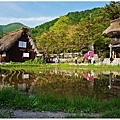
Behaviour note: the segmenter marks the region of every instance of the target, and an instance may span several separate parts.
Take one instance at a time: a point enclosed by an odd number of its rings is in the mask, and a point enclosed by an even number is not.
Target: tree
[[[58,45],[59,51],[63,52],[63,56],[64,58],[64,53],[67,52],[67,46],[66,48],[68,41],[68,35],[67,37],[68,29],[68,17],[64,16],[61,16],[57,22],[51,27],[50,26],[50,31],[54,31],[54,32],[57,36]]]
[[[82,49],[85,48],[89,49],[88,48],[89,45],[94,44],[95,48],[95,53],[99,54],[100,56],[104,54],[104,58],[106,56],[109,51],[107,44],[110,40],[107,39],[102,36],[102,32],[109,26],[110,17],[106,16],[105,10],[102,8],[98,8],[100,9],[94,9],[90,11],[85,11],[81,13],[77,12],[74,15],[73,17],[72,15],[66,16],[62,16],[55,22],[50,27],[50,22],[48,26],[47,27],[47,22],[39,31],[40,27],[36,27],[33,31],[31,29],[31,33],[35,33],[33,34],[36,35],[36,41],[39,51],[45,53],[49,54],[52,53],[56,53],[75,52],[81,52]],[[75,22],[71,20],[73,20],[75,15],[80,15],[80,16],[75,18]],[[43,32],[40,32],[45,29],[43,28],[48,29]],[[79,21],[78,23],[78,18],[80,18]],[[69,18],[72,18],[70,21]]]
[[[43,54],[48,54],[53,53],[51,54],[56,53],[57,53],[57,44],[56,33],[55,35],[54,31],[49,31],[45,33],[44,33],[40,36],[36,37],[37,45],[38,48],[40,52],[45,53]]]
[[[3,34],[1,32],[0,35],[0,40],[2,38]]]
[[[0,38],[2,38],[3,34],[3,29],[1,25],[0,26]]]
[[[120,2],[111,1],[109,5],[106,5],[104,9],[107,16],[112,20],[116,19],[120,17]]]

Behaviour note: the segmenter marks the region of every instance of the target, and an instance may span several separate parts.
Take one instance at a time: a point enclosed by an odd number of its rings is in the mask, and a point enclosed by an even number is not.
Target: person
[[[91,63],[91,57],[89,55],[88,59],[88,63]]]
[[[85,59],[83,56],[82,61],[83,64],[85,60]]]
[[[77,59],[78,59],[76,55],[75,60],[75,64],[77,64]]]
[[[95,60],[93,56],[91,59],[91,63],[94,64],[95,62]]]
[[[58,55],[57,57],[58,61],[58,63],[60,63],[60,59]]]
[[[112,54],[110,58],[110,63],[112,63],[114,59],[114,54]]]
[[[56,63],[60,63],[58,61],[58,58],[56,57],[52,60]]]

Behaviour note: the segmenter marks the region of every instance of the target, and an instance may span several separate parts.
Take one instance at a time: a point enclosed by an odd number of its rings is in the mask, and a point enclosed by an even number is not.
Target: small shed
[[[116,58],[120,58],[120,18],[113,20],[110,21],[110,25],[103,33],[103,35],[107,37],[112,38],[111,42],[109,43],[110,51],[110,58],[113,54],[115,57]]]
[[[7,34],[4,35],[0,40],[0,62],[11,62],[9,61],[16,62],[25,62],[27,60],[33,59],[32,60],[39,54],[39,53],[38,49],[37,49],[33,40],[30,36],[29,33],[29,29],[24,27],[22,27],[22,28],[13,32],[11,32]]]

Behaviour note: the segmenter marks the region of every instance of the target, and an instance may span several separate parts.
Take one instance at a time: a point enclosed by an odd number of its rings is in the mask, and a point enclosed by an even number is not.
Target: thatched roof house
[[[118,19],[112,20],[110,21],[110,25],[103,33],[104,36],[111,38],[120,38],[120,18]]]
[[[22,28],[20,29],[15,31],[4,35],[0,40],[0,60],[3,62],[7,62],[11,61],[18,62],[24,62],[25,60],[34,59],[39,53],[35,45],[33,40],[29,35],[29,29],[27,28]]]
[[[110,25],[103,33],[104,36],[111,38],[113,38],[109,44],[110,50],[110,59],[113,55],[115,58],[120,58],[120,18],[113,20],[110,21]]]

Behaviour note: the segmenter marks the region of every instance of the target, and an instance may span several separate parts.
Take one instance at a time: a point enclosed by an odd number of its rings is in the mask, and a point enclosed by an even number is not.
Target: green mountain
[[[79,24],[80,20],[87,17],[88,16],[93,13],[99,10],[101,8],[95,8],[91,10],[79,11],[81,12],[78,11],[74,12],[70,12],[66,15],[64,15],[68,17],[68,25],[70,25]],[[37,35],[38,36],[45,32],[49,30],[49,28],[55,24],[59,19],[60,18],[57,18],[53,20],[42,24],[35,27],[36,28],[31,28],[31,35],[34,39]]]
[[[102,37],[102,33],[109,25],[110,18],[105,14],[104,9],[105,8],[94,8],[94,9],[82,11],[71,12],[66,15],[62,16],[59,17],[54,20],[50,21],[31,29],[30,31],[31,35],[35,41],[40,52],[49,54],[50,53],[55,53],[60,54],[58,53],[72,52],[76,52],[87,51],[86,48],[86,46],[89,50],[88,46],[91,44],[94,44],[95,50],[96,53],[100,55],[99,56],[103,55],[104,56],[108,56],[109,54],[109,49],[106,43],[110,41],[110,39]]]
[[[7,25],[0,25],[0,33],[5,34],[3,33],[8,33],[12,31],[16,31],[14,30],[18,29],[22,27],[27,27],[21,23],[11,23]]]

